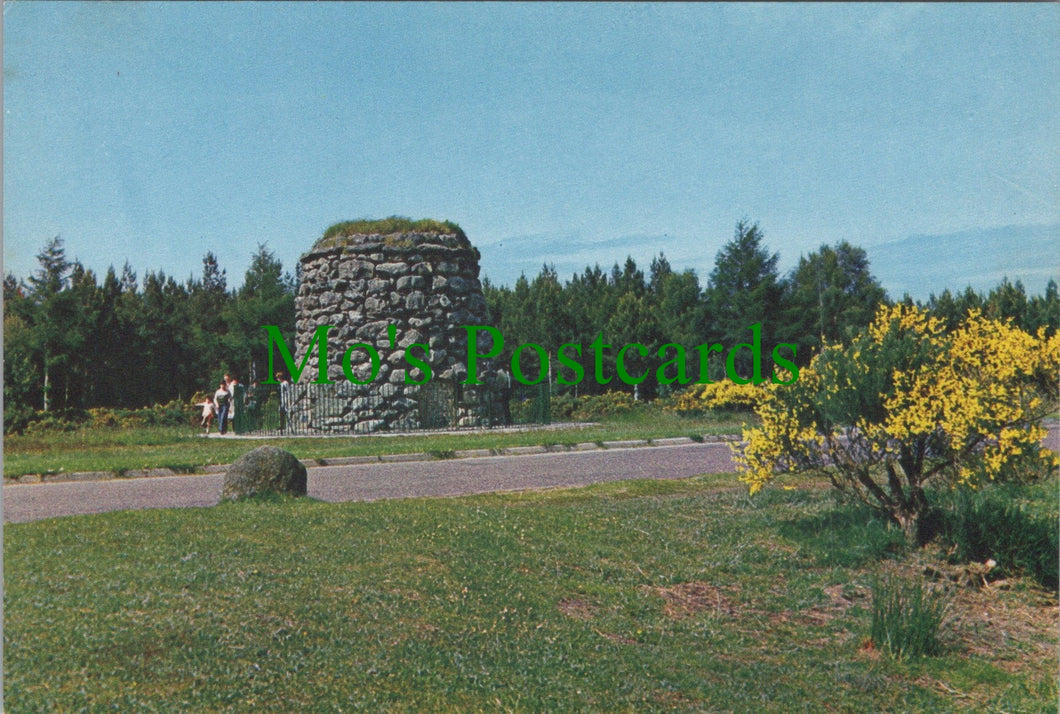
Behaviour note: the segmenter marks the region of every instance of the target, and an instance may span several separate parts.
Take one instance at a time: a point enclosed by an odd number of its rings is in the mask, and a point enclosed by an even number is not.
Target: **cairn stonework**
[[[315,431],[337,433],[455,427],[485,427],[504,423],[506,375],[499,374],[490,360],[479,361],[479,385],[462,385],[467,376],[467,326],[488,325],[487,307],[479,279],[479,253],[456,226],[453,231],[345,232],[326,236],[301,258],[301,279],[296,304],[296,361],[310,354],[301,382],[314,380],[318,369],[317,349],[309,350],[316,330],[321,325],[333,325],[328,334],[328,378],[333,381],[326,400],[319,397],[320,391],[296,387],[291,416],[296,425]],[[374,345],[380,357],[379,373],[369,382],[372,365],[368,352],[360,347],[350,351],[350,367],[362,385],[347,379],[342,362],[346,349],[360,342]],[[423,382],[425,374],[408,361],[405,351],[415,344],[429,347],[412,347],[409,354],[430,364],[432,376],[422,386],[408,381]],[[485,352],[492,346],[487,333],[480,334],[479,351]],[[394,339],[387,331],[392,324]]]

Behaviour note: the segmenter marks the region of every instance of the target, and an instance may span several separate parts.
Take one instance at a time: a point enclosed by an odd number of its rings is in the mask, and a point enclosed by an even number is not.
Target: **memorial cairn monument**
[[[478,385],[464,384],[468,376],[467,327],[487,325],[487,309],[479,278],[479,253],[456,224],[393,218],[379,221],[356,221],[334,225],[301,259],[301,280],[296,302],[296,363],[309,356],[299,384],[292,386],[288,423],[291,430],[324,433],[361,433],[423,429],[502,426],[510,420],[507,404],[511,377],[498,371],[493,360],[478,361]],[[310,384],[318,375],[318,348],[311,347],[319,326],[334,326],[328,333],[327,376],[335,384]],[[486,353],[493,344],[485,331],[479,335],[479,352]],[[356,344],[374,345],[379,358],[375,364],[366,348],[347,349]],[[351,382],[342,364],[348,350],[348,367],[357,379]],[[430,366],[430,378],[420,366],[422,362]]]

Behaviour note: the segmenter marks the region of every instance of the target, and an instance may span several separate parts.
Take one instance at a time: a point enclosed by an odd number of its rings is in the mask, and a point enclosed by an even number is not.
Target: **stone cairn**
[[[299,384],[295,386],[291,417],[294,428],[327,433],[339,433],[455,427],[486,427],[505,423],[508,376],[498,372],[490,361],[479,361],[480,386],[462,384],[467,376],[467,326],[488,325],[486,304],[479,279],[479,254],[459,228],[452,223],[388,221],[341,224],[330,229],[301,260],[301,279],[296,304],[296,360],[300,365],[319,325],[333,325],[328,335],[328,377],[335,385],[308,385],[317,376],[317,350],[313,348]],[[381,362],[377,378],[362,386],[347,379],[342,366],[343,352],[356,342],[375,345]],[[429,345],[430,380],[424,385],[406,384],[406,372],[415,381],[423,381],[423,372],[406,361],[406,350],[413,344]],[[371,369],[370,357],[363,348],[351,351],[351,367],[360,382],[368,380]],[[480,333],[479,352],[486,352],[491,345],[488,334]],[[424,360],[424,349],[414,346],[409,354]],[[393,343],[387,330],[393,324]]]

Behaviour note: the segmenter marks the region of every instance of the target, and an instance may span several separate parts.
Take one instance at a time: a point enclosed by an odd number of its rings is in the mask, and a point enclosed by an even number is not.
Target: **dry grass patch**
[[[599,605],[580,598],[566,598],[559,601],[557,608],[565,615],[572,618],[585,621],[591,620],[599,611]]]
[[[1035,678],[1055,673],[1060,665],[1060,653],[1057,648],[1060,625],[1060,603],[1055,592],[1044,589],[1026,578],[990,581],[984,577],[986,567],[951,566],[943,563],[938,552],[927,550],[910,562],[888,562],[882,569],[910,579],[932,577],[942,596],[949,598],[949,613],[943,621],[940,639],[948,653],[994,667],[1011,675]],[[944,682],[937,677],[922,677],[916,683],[957,699],[987,704],[992,694],[986,685],[962,686]]]
[[[829,602],[798,611],[786,610],[772,611],[750,604],[737,601],[736,596],[743,590],[738,584],[721,586],[697,581],[666,587],[659,586],[650,588],[650,592],[666,601],[662,613],[672,619],[683,619],[707,612],[720,616],[734,618],[764,618],[772,625],[791,623],[802,625],[823,625],[844,614],[856,604],[868,604],[868,589],[860,586],[836,585],[823,588]],[[778,597],[782,594],[778,588],[772,594]]]
[[[1060,603],[1045,590],[1029,599],[1026,592],[1019,596],[1003,588],[986,587],[981,589],[963,588],[956,589],[953,608],[955,616],[951,627],[957,638],[957,646],[961,652],[993,660],[997,665],[1011,672],[1022,671],[1028,655],[1038,658],[1048,658],[1057,661],[1057,631],[1060,620]]]
[[[675,619],[689,617],[708,610],[720,616],[736,617],[741,614],[746,614],[748,610],[737,605],[730,595],[740,590],[739,586],[717,586],[702,582],[689,582],[667,587],[653,587],[652,591],[666,602],[663,611],[666,616]]]

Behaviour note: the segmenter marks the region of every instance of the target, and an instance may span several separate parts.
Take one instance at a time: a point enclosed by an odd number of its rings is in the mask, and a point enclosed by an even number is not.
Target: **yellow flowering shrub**
[[[1031,478],[1057,466],[1056,455],[1040,446],[1045,433],[1040,420],[1055,406],[1060,368],[1060,338],[1029,334],[1007,323],[990,320],[973,311],[953,332],[945,332],[942,322],[916,307],[881,307],[866,334],[849,345],[826,345],[793,385],[769,385],[756,409],[762,425],[745,430],[743,443],[734,447],[743,477],[753,494],[784,472],[816,471],[825,474],[837,488],[886,513],[912,536],[929,508],[923,486],[932,481],[977,484],[983,480]]]
[[[588,395],[576,397],[570,394],[563,394],[552,397],[550,409],[553,417],[557,419],[572,419],[576,421],[592,421],[627,413],[637,408],[638,404],[629,393],[612,391],[597,395]],[[513,413],[517,418],[530,407],[530,400],[522,403],[513,403]]]
[[[739,384],[726,379],[721,381],[694,385],[680,394],[668,409],[680,413],[699,413],[705,410],[753,410],[762,400],[765,393],[764,386],[751,384]]]

